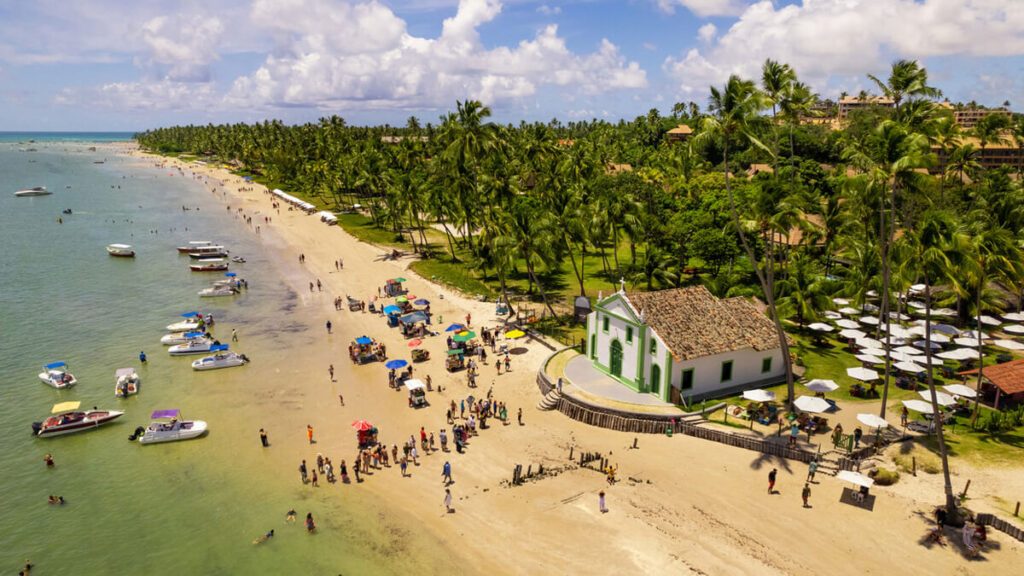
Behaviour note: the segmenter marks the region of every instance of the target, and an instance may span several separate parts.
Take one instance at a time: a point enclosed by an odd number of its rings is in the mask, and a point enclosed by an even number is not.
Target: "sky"
[[[279,120],[297,124],[337,113],[351,124],[405,124],[410,115],[434,124],[460,100],[481,99],[500,122],[634,118],[655,107],[667,115],[676,101],[706,104],[710,85],[721,85],[732,73],[756,80],[766,57],[789,63],[823,98],[873,88],[867,74],[883,76],[895,58],[917,59],[928,68],[931,80],[950,100],[1024,108],[1024,0],[134,0],[0,0],[0,131],[43,130],[136,130],[176,124]]]

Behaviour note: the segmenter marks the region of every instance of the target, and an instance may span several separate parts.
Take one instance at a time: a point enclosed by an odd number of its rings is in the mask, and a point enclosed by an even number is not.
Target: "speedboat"
[[[226,271],[230,264],[221,258],[204,258],[199,260],[194,264],[189,265],[190,270],[199,272],[222,271]]]
[[[220,284],[198,291],[199,297],[213,297],[232,296],[236,294],[237,290],[229,284]]]
[[[123,244],[111,244],[106,247],[107,252],[112,256],[121,257],[135,257],[135,251],[131,245]]]
[[[204,337],[189,340],[185,343],[172,346],[168,349],[169,354],[173,356],[200,354],[207,353],[211,351],[213,347],[219,345],[219,343],[209,338]]]
[[[68,434],[92,429],[111,421],[123,415],[124,411],[102,410],[95,409],[79,412],[80,402],[74,401],[61,403],[54,405],[51,416],[40,422],[33,422],[32,427],[34,435],[41,438]]]
[[[133,368],[121,368],[115,371],[115,397],[127,398],[129,395],[133,395],[138,393],[141,382],[139,377]]]
[[[204,328],[205,324],[200,314],[194,311],[181,314],[186,320],[171,324],[165,328],[170,332],[189,332]]]
[[[160,340],[161,344],[168,346],[183,344],[191,340],[206,337],[206,333],[199,331],[193,332],[178,332],[165,335]]]
[[[182,420],[180,410],[176,409],[154,411],[151,415],[152,421],[147,428],[138,427],[133,435],[129,437],[130,441],[137,439],[142,444],[151,444],[184,440],[199,437],[207,432],[207,422],[199,420],[194,421]]]
[[[192,369],[198,371],[211,370],[241,366],[249,362],[249,360],[245,355],[232,352],[220,353],[228,349],[228,345],[215,346],[210,350],[218,352],[217,354],[196,360],[192,364]]]
[[[43,365],[43,371],[37,376],[45,383],[55,388],[60,389],[67,388],[76,384],[78,380],[68,370],[67,362],[59,361]]]
[[[244,263],[246,262],[245,258],[239,256],[231,257],[231,261],[237,263]]]
[[[24,197],[43,196],[53,194],[44,186],[38,186],[33,188],[19,190],[15,192],[15,197]]]
[[[212,242],[208,241],[190,241],[187,246],[176,247],[179,253],[188,253],[195,252],[204,247],[212,245]]]

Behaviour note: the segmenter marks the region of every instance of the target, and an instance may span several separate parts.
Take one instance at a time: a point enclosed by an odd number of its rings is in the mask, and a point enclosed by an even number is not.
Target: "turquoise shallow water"
[[[190,574],[390,572],[399,570],[405,561],[393,558],[385,567],[372,561],[372,549],[381,544],[371,525],[358,521],[344,499],[312,501],[280,467],[279,457],[253,448],[262,418],[282,409],[272,391],[286,384],[287,372],[273,367],[288,364],[282,342],[294,346],[313,340],[306,327],[311,325],[276,265],[274,240],[255,236],[198,182],[100,152],[88,152],[87,145],[40,141],[36,152],[24,152],[16,142],[0,143],[0,367],[0,478],[4,513],[0,515],[0,571],[14,571],[28,557],[48,573],[73,570],[77,574]],[[244,368],[196,374],[186,359],[170,358],[157,340],[181,312],[197,308],[214,314],[223,340],[234,327],[244,336],[238,350],[254,356],[254,363]],[[232,300],[197,298],[196,291],[221,275],[191,273],[173,248],[193,238],[222,242],[249,261],[232,267],[251,282],[251,291]],[[31,436],[30,423],[47,415],[54,403],[67,400],[128,411],[119,421],[95,431],[44,440]],[[202,440],[144,447],[126,441],[134,427],[145,424],[152,409],[179,408],[189,417],[208,420],[212,432]],[[138,366],[137,352],[145,349],[151,361],[139,370],[143,381],[140,395],[124,400],[113,398],[114,369]],[[37,381],[42,363],[67,360],[80,385],[59,392]],[[289,507],[316,513],[321,530],[317,537],[307,537],[298,526],[284,527],[283,514]],[[116,241],[135,245],[136,259],[109,258],[103,247]],[[14,198],[15,189],[45,184],[55,194],[36,198]],[[250,540],[273,526],[279,533],[272,545],[253,547]],[[69,503],[61,508],[46,505],[47,494],[62,494]],[[54,455],[57,467],[48,471],[41,461],[47,451]],[[66,207],[74,212],[57,222]]]

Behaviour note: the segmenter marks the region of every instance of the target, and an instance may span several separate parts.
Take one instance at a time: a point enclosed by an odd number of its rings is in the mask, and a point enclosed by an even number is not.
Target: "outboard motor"
[[[144,434],[145,428],[139,425],[135,430],[133,434],[128,437],[129,441],[135,441]]]
[[[32,425],[33,435],[38,435],[42,427],[42,422],[33,422]]]

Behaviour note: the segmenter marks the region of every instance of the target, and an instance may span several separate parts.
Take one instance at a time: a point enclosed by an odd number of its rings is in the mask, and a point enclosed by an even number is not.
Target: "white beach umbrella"
[[[923,284],[915,284],[910,287],[909,292],[911,294],[923,294],[927,287]]]
[[[884,357],[887,356],[887,352],[884,349],[872,347],[868,347],[870,348],[865,348],[860,351],[860,354],[864,355],[868,355],[880,357]]]
[[[866,337],[867,335],[866,333],[860,330],[852,328],[847,328],[840,331],[839,335],[845,338],[854,340]]]
[[[934,344],[936,343],[941,344],[945,344],[951,342],[951,338],[947,335],[939,333],[933,331],[930,336],[930,341]]]
[[[745,390],[742,395],[744,399],[745,399],[757,402],[763,402],[774,401],[776,397],[775,393],[773,392],[761,389]]]
[[[913,355],[922,355],[924,352],[920,349],[909,346],[901,346],[894,349],[893,352],[906,354]]]
[[[902,338],[908,338],[914,336],[914,332],[910,329],[905,328],[897,324],[889,324],[886,328],[891,337]]]
[[[860,367],[853,367],[851,368],[847,368],[846,373],[852,378],[862,381],[871,381],[879,379],[879,374],[875,370],[867,369]]]
[[[838,312],[844,315],[850,316],[854,316],[858,315],[862,312],[858,309],[850,307],[843,307],[838,310]]]
[[[942,333],[951,336],[958,336],[961,331],[956,327],[952,325],[943,323],[932,324],[932,331]],[[923,336],[923,330],[922,333]]]
[[[870,354],[858,354],[854,357],[863,362],[869,364],[875,365],[879,365],[884,364],[885,359],[878,356]]]
[[[964,338],[968,338],[976,341],[979,335],[979,331],[973,330],[960,333],[960,337]],[[981,331],[980,333],[982,340],[986,340],[992,338],[988,333]]]
[[[972,348],[963,347],[939,353],[935,355],[936,357],[949,360],[957,360],[978,359],[979,355],[977,350]]]
[[[934,342],[928,342],[925,340],[918,340],[913,342],[913,346],[919,348],[923,349],[927,347],[931,348],[933,350],[937,350],[942,348],[941,344]]]
[[[889,426],[889,424],[886,420],[875,414],[865,413],[860,413],[856,416],[858,421],[872,428],[885,428]]]
[[[850,304],[850,300],[843,298],[837,297],[832,299],[833,303],[840,306],[846,306]]]
[[[978,343],[977,338],[958,337],[953,340],[954,343],[959,346],[972,347],[976,347]],[[987,344],[990,342],[984,339],[982,341],[983,345]]]
[[[858,329],[860,326],[860,324],[853,320],[847,319],[839,319],[834,322],[837,326],[842,328],[851,329]]]
[[[1007,321],[1020,322],[1024,321],[1024,313],[1016,312],[1012,312],[1010,313],[1002,314],[1002,318]]]
[[[815,379],[806,383],[805,387],[810,390],[817,392],[830,392],[839,388],[838,384],[832,380],[822,379]]]
[[[977,392],[974,389],[962,384],[943,385],[943,387],[946,391],[951,394],[968,398],[973,398],[977,396]]]
[[[890,312],[889,315],[890,319],[906,321],[909,321],[911,318],[905,314],[901,313],[894,312]]]
[[[826,319],[831,320],[837,320],[843,317],[839,312],[829,310],[824,312],[823,315]]]
[[[877,291],[872,289],[867,292],[866,291],[866,296],[873,298],[877,298],[878,297],[878,293]],[[875,307],[875,310],[877,310],[877,307]]]
[[[912,399],[910,400],[903,400],[902,403],[907,409],[925,414],[932,414],[933,410],[931,404],[922,400]]]
[[[926,308],[926,304],[925,303],[920,301],[913,300],[907,302],[907,305],[912,308],[918,309],[922,309],[922,310]]]
[[[913,362],[924,361],[924,358],[920,356],[917,356],[900,352],[893,351],[888,355],[893,361],[898,362]]]
[[[860,323],[868,325],[879,325],[879,319],[873,316],[862,316],[859,320]]]
[[[1024,344],[1013,340],[1001,339],[993,341],[993,345],[1009,350],[1017,351],[1024,350]]]
[[[861,348],[881,348],[884,346],[882,342],[876,339],[868,337],[860,338],[855,340],[855,345]]]
[[[1015,324],[1013,325],[1009,325],[1002,328],[1002,331],[1012,334],[1024,334],[1024,326]]]
[[[944,317],[951,317],[956,315],[956,311],[952,309],[948,308],[938,308],[931,311],[931,316]]]
[[[981,315],[979,319],[983,325],[994,326],[999,326],[1002,322],[998,319],[991,316],[985,315]]]
[[[830,332],[834,330],[834,327],[828,324],[820,322],[808,324],[808,328],[814,331],[819,332]]]
[[[825,399],[811,396],[799,396],[793,403],[795,407],[805,412],[816,413],[822,413],[827,411],[832,407]]]
[[[939,406],[950,406],[956,404],[956,400],[949,394],[942,392],[936,391],[936,401]],[[931,401],[930,390],[922,390],[917,393],[927,402]]]
[[[913,374],[919,373],[925,370],[925,368],[915,362],[901,361],[894,364],[892,366],[901,371]]]
[[[839,472],[836,476],[837,479],[851,483],[858,486],[869,488],[873,485],[874,481],[873,479],[865,475],[854,471],[844,470]]]

